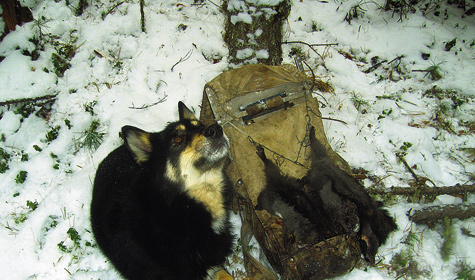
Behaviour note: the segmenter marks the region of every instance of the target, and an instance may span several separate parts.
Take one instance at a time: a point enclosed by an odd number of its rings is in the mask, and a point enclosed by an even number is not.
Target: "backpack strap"
[[[251,279],[274,280],[279,280],[278,276],[272,270],[267,268],[256,259],[252,255],[249,251],[249,244],[251,240],[254,235],[253,233],[251,217],[253,209],[251,209],[252,205],[251,201],[247,194],[246,190],[243,186],[243,183],[241,179],[239,179],[234,189],[235,193],[236,200],[239,205],[239,212],[241,219],[242,223],[241,228],[241,236],[242,248],[244,259],[244,264],[248,275]]]

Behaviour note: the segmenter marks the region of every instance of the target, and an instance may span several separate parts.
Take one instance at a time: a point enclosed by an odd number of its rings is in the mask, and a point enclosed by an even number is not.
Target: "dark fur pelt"
[[[228,182],[222,170],[222,162],[227,150],[212,159],[199,144],[204,142],[208,143],[212,152],[222,149],[228,149],[229,145],[217,126],[205,128],[190,116],[190,111],[180,103],[180,121],[169,124],[164,131],[157,133],[149,133],[133,127],[123,127],[122,132],[125,143],[109,154],[99,166],[95,177],[91,213],[92,229],[98,245],[106,256],[123,276],[130,279],[204,279],[213,268],[221,266],[231,251],[233,241],[231,235],[227,209],[222,208],[230,203],[230,191]],[[192,192],[201,185],[193,185],[195,179],[206,188],[215,186],[217,201],[209,201]],[[206,179],[195,178],[191,184],[189,177],[203,175],[214,180],[207,185]],[[188,172],[185,166],[194,171],[182,178],[180,174]],[[208,176],[211,171],[214,176]],[[214,208],[213,203],[219,206]]]
[[[369,262],[373,263],[378,247],[385,242],[389,234],[397,228],[395,223],[386,210],[382,209],[380,204],[372,199],[361,185],[353,178],[335,165],[327,153],[325,148],[315,137],[315,131],[313,126],[310,130],[311,166],[306,176],[300,179],[293,178],[282,174],[276,165],[267,159],[262,147],[258,147],[257,153],[265,165],[266,187],[258,198],[258,205],[272,205],[266,201],[269,196],[278,197],[292,207],[301,215],[301,219],[310,221],[318,233],[316,243],[326,238],[340,234],[356,234],[361,237],[361,248],[365,257]],[[284,225],[287,216],[282,215]],[[270,210],[275,213],[280,211],[277,209]]]

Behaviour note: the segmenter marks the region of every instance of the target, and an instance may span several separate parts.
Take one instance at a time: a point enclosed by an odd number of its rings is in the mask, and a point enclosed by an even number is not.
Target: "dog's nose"
[[[214,138],[218,138],[222,136],[223,135],[223,131],[221,126],[216,123],[209,126],[205,129],[204,135],[207,137]]]

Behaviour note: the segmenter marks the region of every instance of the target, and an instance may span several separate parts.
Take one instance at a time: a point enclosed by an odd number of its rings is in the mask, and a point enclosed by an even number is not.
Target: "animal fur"
[[[283,175],[275,164],[266,158],[262,147],[258,148],[257,153],[265,165],[266,187],[258,199],[259,204],[272,194],[277,199],[281,199],[294,208],[303,218],[307,219],[315,225],[320,237],[330,237],[341,233],[353,234],[356,229],[361,239],[361,248],[365,257],[369,262],[373,263],[378,247],[385,242],[390,232],[398,228],[386,210],[380,208],[380,204],[373,200],[359,183],[333,163],[325,148],[315,137],[315,128],[310,128],[311,166],[307,174],[302,179],[298,179]],[[275,208],[269,210],[276,212]],[[268,202],[263,204],[270,205]]]
[[[218,124],[204,127],[181,101],[178,105],[180,120],[169,124],[163,131],[156,133],[149,133],[129,125],[122,128],[122,135],[125,143],[107,156],[99,166],[95,177],[91,211],[92,229],[98,245],[105,255],[122,275],[129,279],[204,279],[213,275],[224,262],[226,257],[231,253],[233,240],[227,207],[230,202],[231,195],[228,180],[223,171],[223,165],[229,150],[229,141]]]
[[[266,210],[272,215],[282,218],[283,233],[287,241],[291,240],[300,244],[310,244],[317,240],[325,238],[317,233],[322,233],[322,228],[326,228],[325,220],[320,219],[323,215],[323,211],[318,203],[314,203],[301,188],[301,181],[288,176],[282,175],[278,167],[266,158],[264,150],[261,146],[257,146],[257,153],[265,165],[265,172],[267,180],[266,187],[259,195],[256,210]],[[310,212],[312,215],[305,215]]]

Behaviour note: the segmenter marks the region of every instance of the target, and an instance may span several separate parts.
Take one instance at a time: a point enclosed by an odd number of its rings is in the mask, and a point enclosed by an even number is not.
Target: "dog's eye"
[[[173,139],[174,143],[179,143],[183,141],[183,138],[179,136],[178,136]]]

